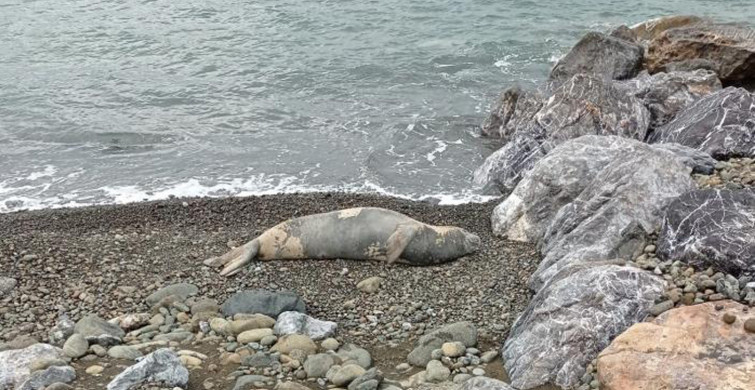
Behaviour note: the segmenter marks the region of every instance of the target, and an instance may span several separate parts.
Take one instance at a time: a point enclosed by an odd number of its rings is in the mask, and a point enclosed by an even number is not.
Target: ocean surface
[[[494,142],[478,137],[478,127],[499,91],[516,83],[525,86],[545,79],[551,66],[588,30],[603,30],[664,15],[682,13],[713,17],[722,21],[747,21],[755,18],[755,0],[684,0],[606,1],[584,0],[431,0],[417,1],[395,0],[179,0],[107,1],[97,0],[0,0],[0,211],[116,203],[181,196],[224,196],[334,190],[380,193],[450,203],[486,200],[471,184],[472,172],[496,146]]]

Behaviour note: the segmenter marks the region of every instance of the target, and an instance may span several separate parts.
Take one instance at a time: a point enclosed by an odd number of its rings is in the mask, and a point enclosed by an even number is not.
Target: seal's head
[[[477,252],[481,246],[481,239],[477,235],[462,229],[462,232],[464,236],[463,243],[465,252],[469,254]]]

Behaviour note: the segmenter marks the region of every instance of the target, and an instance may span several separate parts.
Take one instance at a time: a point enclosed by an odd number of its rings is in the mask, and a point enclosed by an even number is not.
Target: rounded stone
[[[104,367],[98,365],[94,365],[89,367],[85,370],[86,373],[90,375],[97,376],[101,374],[104,370]]]
[[[89,345],[85,337],[77,333],[70,336],[66,341],[63,346],[63,350],[66,355],[71,358],[79,358],[87,353]]]
[[[447,342],[442,345],[441,349],[444,356],[453,358],[461,356],[466,352],[466,348],[464,344],[460,342]]]
[[[744,323],[744,328],[747,332],[754,333],[755,333],[755,317],[747,319]]]
[[[217,317],[211,319],[210,324],[210,328],[217,333],[221,335],[231,335],[230,325],[228,321],[223,318]]]
[[[113,346],[108,350],[107,354],[112,358],[116,359],[131,360],[135,360],[143,356],[141,352],[135,348],[130,346]]]
[[[298,349],[303,351],[308,355],[314,354],[317,350],[316,344],[308,336],[297,334],[291,334],[279,338],[277,343],[271,348],[271,351],[277,351],[284,354],[290,354],[292,350]]]
[[[364,368],[356,364],[347,364],[339,369],[332,377],[331,381],[335,386],[342,387],[348,384],[358,377],[362,375],[366,372]]]
[[[338,349],[340,345],[340,344],[336,339],[332,338],[328,338],[324,340],[323,340],[321,344],[321,346],[324,350],[329,351],[334,351]]]
[[[361,281],[357,284],[357,288],[361,291],[367,293],[373,293],[377,292],[384,278],[378,277],[371,277]]]
[[[426,380],[430,382],[441,382],[446,381],[449,377],[451,373],[449,368],[448,368],[439,361],[435,360],[431,360],[426,367]]]
[[[237,340],[239,343],[246,344],[254,342],[259,342],[264,338],[268,336],[273,336],[273,330],[268,328],[262,328],[260,329],[253,329],[245,331],[241,333],[237,336]]]
[[[733,324],[736,320],[737,319],[736,315],[733,314],[729,312],[723,314],[723,321],[727,324]]]

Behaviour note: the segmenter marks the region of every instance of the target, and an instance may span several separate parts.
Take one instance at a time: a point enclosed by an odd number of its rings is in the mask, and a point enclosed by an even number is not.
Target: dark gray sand
[[[158,288],[172,283],[189,282],[200,286],[199,296],[217,299],[219,303],[235,291],[254,288],[294,291],[305,300],[310,315],[320,319],[335,321],[339,324],[338,338],[370,349],[379,365],[385,367],[403,362],[414,340],[426,329],[461,320],[472,321],[479,329],[482,342],[491,348],[500,344],[516,316],[531,298],[525,283],[540,261],[533,246],[500,240],[492,236],[489,219],[494,203],[441,206],[380,196],[318,193],[219,199],[179,199],[123,205],[23,212],[0,215],[0,275],[18,279],[18,287],[0,302],[0,339],[7,340],[19,334],[31,334],[44,341],[59,312],[66,312],[74,321],[91,312],[109,319],[121,314],[149,311],[143,299]],[[371,206],[392,209],[429,224],[461,226],[481,236],[484,248],[478,253],[444,265],[429,267],[414,267],[400,264],[389,267],[379,262],[336,260],[316,260],[255,262],[231,278],[220,277],[215,270],[203,265],[201,260],[227,252],[230,245],[239,245],[288,218],[358,206]],[[372,275],[386,278],[378,293],[368,294],[355,289],[358,282]],[[124,286],[136,287],[136,291],[124,293]]]

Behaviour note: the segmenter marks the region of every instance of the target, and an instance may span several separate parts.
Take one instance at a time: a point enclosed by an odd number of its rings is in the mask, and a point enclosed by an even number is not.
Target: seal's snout
[[[477,252],[480,248],[482,243],[480,237],[472,233],[466,232],[465,233],[464,245],[466,253],[472,253]]]

